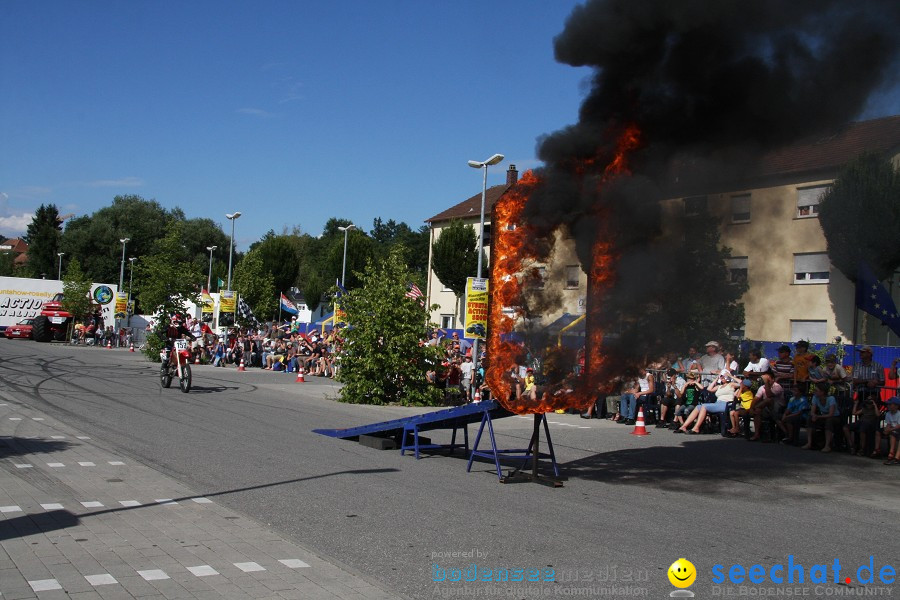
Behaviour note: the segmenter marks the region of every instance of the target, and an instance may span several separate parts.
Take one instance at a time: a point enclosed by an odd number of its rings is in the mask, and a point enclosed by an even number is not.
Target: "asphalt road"
[[[468,474],[462,456],[430,455],[420,460],[314,434],[311,429],[356,426],[427,410],[349,405],[337,402],[337,387],[331,380],[314,378],[298,385],[291,374],[194,367],[194,390],[160,389],[156,366],[138,353],[5,340],[0,341],[0,388],[85,432],[94,440],[177,479],[201,494],[264,524],[323,557],[348,566],[391,591],[412,598],[487,595],[516,598],[570,595],[663,597],[673,590],[665,572],[678,557],[687,557],[699,572],[692,589],[700,596],[728,595],[728,588],[712,588],[713,567],[762,564],[766,569],[790,556],[806,568],[839,560],[852,588],[858,585],[858,565],[896,565],[900,523],[900,467],[882,466],[881,461],[708,436],[678,436],[659,429],[644,438],[627,434],[632,428],[570,415],[549,415],[550,427],[565,487],[555,488],[531,483],[499,484],[489,463],[480,463]],[[539,569],[538,578],[553,568],[557,584],[433,581],[459,567],[463,578],[472,563],[483,569]],[[501,447],[526,446],[533,425],[530,418],[512,417],[495,422]],[[436,441],[449,441],[449,433],[432,435]],[[774,587],[767,581],[750,588]]]

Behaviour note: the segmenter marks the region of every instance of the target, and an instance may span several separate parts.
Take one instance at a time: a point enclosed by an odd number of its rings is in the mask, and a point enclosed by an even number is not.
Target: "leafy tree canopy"
[[[257,319],[264,320],[271,320],[276,313],[277,307],[276,291],[273,275],[265,269],[261,248],[257,247],[256,249],[249,251],[235,270],[233,280],[233,287],[250,307]]]
[[[405,405],[434,405],[441,399],[438,389],[427,381],[426,372],[439,362],[438,348],[418,344],[423,337],[428,315],[425,307],[419,302],[405,297],[406,287],[410,274],[399,247],[394,249],[383,259],[370,260],[361,275],[360,284],[343,297],[341,307],[346,312],[349,327],[342,330],[345,351],[341,365],[341,381],[345,384],[340,393],[342,401],[355,403],[380,404],[395,402]]]
[[[60,244],[61,224],[57,207],[52,204],[46,205],[42,204],[35,213],[32,222],[28,225],[26,233],[23,238],[29,245],[28,253],[27,270],[33,277],[40,277],[43,273],[52,280],[58,271],[58,255]]]
[[[900,172],[888,159],[873,153],[865,153],[848,163],[841,171],[831,187],[820,201],[819,220],[826,238],[829,257],[832,263],[852,281],[856,281],[859,262],[863,259],[869,264],[877,277],[881,280],[887,279],[900,265],[900,245],[897,240],[900,229]]]
[[[441,283],[454,292],[458,299],[465,293],[467,278],[477,275],[478,250],[477,246],[478,238],[473,226],[464,224],[459,220],[453,220],[448,227],[443,229],[432,247],[432,268]]]
[[[76,322],[82,322],[92,309],[93,303],[90,294],[92,283],[81,269],[80,263],[76,257],[69,262],[63,278],[63,299],[62,304],[63,308],[72,314]]]

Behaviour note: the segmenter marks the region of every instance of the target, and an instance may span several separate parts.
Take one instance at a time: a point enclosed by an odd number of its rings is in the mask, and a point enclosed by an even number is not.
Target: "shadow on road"
[[[27,454],[47,454],[64,451],[71,447],[71,443],[63,441],[3,436],[0,439],[0,459],[15,456],[19,456]]]

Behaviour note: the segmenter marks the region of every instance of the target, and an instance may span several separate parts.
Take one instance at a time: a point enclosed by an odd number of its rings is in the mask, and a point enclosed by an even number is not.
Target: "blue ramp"
[[[513,414],[500,406],[495,400],[486,400],[479,403],[472,403],[461,406],[378,423],[343,429],[314,429],[315,433],[342,439],[350,439],[357,438],[361,435],[371,435],[379,437],[394,437],[402,440],[401,455],[408,449],[414,449],[418,459],[420,450],[446,447],[441,445],[431,444],[419,444],[418,437],[419,432],[440,429],[453,429],[453,441],[450,446],[451,450],[455,447],[456,429],[463,428],[466,440],[466,447],[468,451],[468,438],[466,426],[471,423],[480,423],[486,414],[495,419],[513,416]],[[411,436],[412,444],[408,441]]]

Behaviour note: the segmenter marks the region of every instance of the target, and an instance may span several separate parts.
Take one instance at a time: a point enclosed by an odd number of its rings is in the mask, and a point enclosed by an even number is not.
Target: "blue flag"
[[[888,290],[879,282],[869,266],[865,261],[860,261],[857,274],[856,293],[856,303],[858,308],[878,318],[882,324],[887,326],[900,337],[900,315]]]

